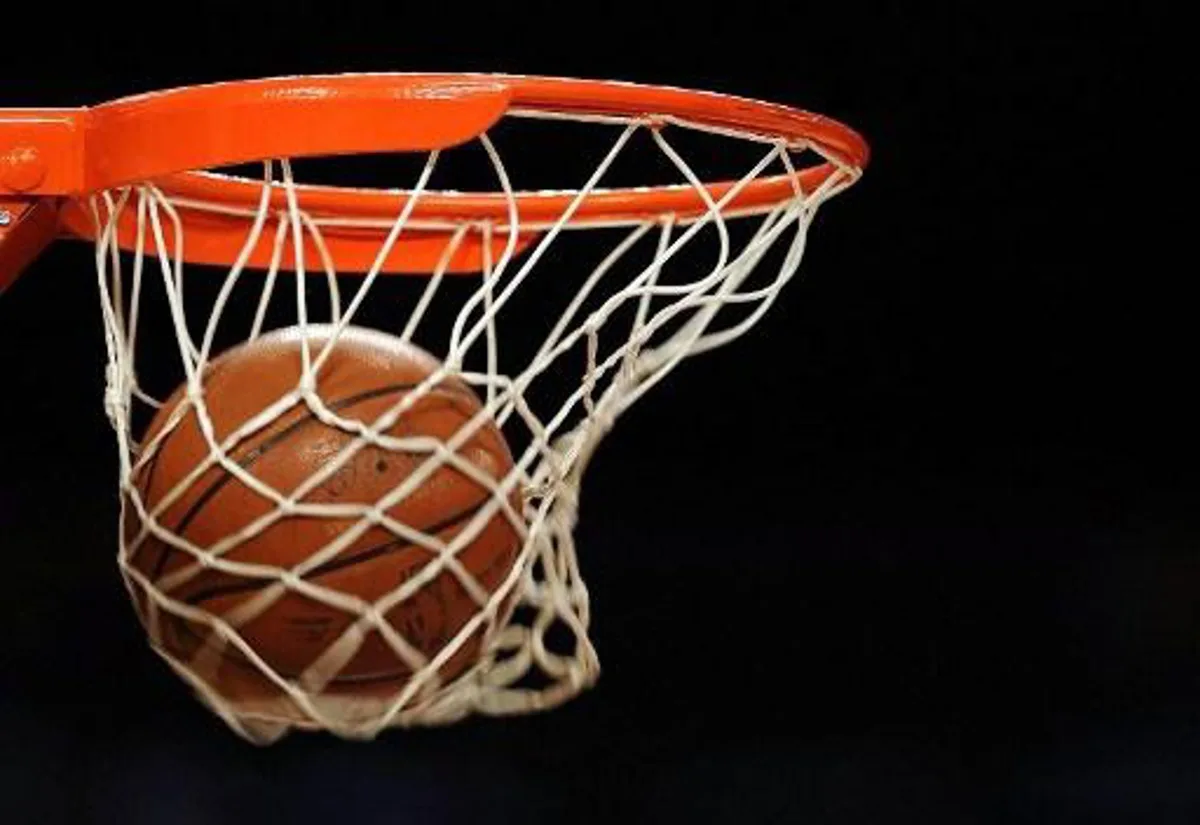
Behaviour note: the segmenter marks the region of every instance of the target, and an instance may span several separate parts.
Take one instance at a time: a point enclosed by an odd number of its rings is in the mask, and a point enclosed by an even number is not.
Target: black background
[[[1144,63],[1158,48],[1143,20],[1008,9],[919,19],[900,9],[869,15],[843,4],[682,7],[439,7],[430,9],[203,4],[175,10],[6,10],[10,35],[0,105],[78,105],[175,84],[289,73],[358,70],[488,70],[618,78],[736,92],[822,111],[860,128],[876,153],[864,181],[821,213],[800,283],[739,343],[690,362],[623,419],[589,471],[578,534],[604,673],[596,690],[547,715],[385,735],[371,745],[297,734],[266,750],[244,744],[198,704],[146,647],[115,570],[116,456],[101,405],[102,344],[90,250],[74,243],[55,246],[0,301],[0,521],[5,583],[0,599],[0,818],[7,822],[802,822],[1200,822],[1200,537],[1192,506],[1199,481],[1191,437],[1189,330],[1165,247],[1187,227],[1169,220],[1162,199],[1178,154],[1157,125]]]

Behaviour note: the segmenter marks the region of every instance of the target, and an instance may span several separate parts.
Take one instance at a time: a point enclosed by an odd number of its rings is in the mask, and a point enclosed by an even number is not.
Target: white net
[[[387,727],[449,723],[470,714],[514,714],[554,707],[596,682],[600,665],[588,636],[589,602],[573,541],[583,469],[617,417],[684,359],[734,340],[762,316],[797,270],[816,208],[859,176],[815,146],[789,144],[654,119],[597,118],[591,126],[616,132],[612,143],[556,220],[536,226],[521,221],[521,198],[494,142],[485,134],[477,142],[508,205],[504,220],[419,220],[413,215],[446,153],[428,155],[415,184],[396,192],[396,216],[388,221],[307,214],[289,161],[264,162],[260,205],[246,217],[245,251],[224,275],[185,264],[188,222],[233,206],[180,201],[151,183],[100,193],[89,199],[98,238],[96,257],[109,362],[106,407],[118,437],[124,524],[118,557],[122,577],[141,610],[153,647],[236,732],[256,742],[272,742],[292,727],[324,729],[346,737],[371,738]],[[362,422],[341,416],[316,390],[318,374],[339,336],[358,326],[379,329],[428,349],[441,359],[441,367],[374,421]],[[216,437],[203,378],[218,353],[278,328],[318,324],[333,332],[329,348],[303,347],[303,372],[295,387],[224,437]],[[576,217],[637,136],[704,203],[703,213],[585,221]],[[293,490],[275,490],[239,460],[237,448],[298,404],[325,424],[351,435],[344,449]],[[242,629],[278,600],[296,593],[351,615],[345,631],[299,674],[277,673],[246,639]],[[425,569],[374,601],[334,588],[309,575],[370,528],[430,551]],[[162,517],[170,504],[216,467],[272,503],[269,513],[219,541],[200,546]],[[432,473],[449,465],[491,492],[488,503],[450,540],[390,515]],[[474,617],[434,654],[425,655],[386,616],[447,570],[474,599]],[[357,505],[314,503],[305,496],[367,447],[422,457],[417,469],[377,502]],[[474,387],[483,409],[448,440],[395,436],[390,429],[431,389],[450,377]],[[287,568],[231,558],[239,546],[285,519],[353,520],[315,554]],[[188,410],[193,411],[207,442],[208,458],[158,501],[147,502],[135,479]],[[412,673],[385,696],[351,697],[326,690],[370,633],[380,635]],[[672,137],[690,131],[755,149],[756,159],[733,186],[715,198]],[[495,517],[509,521],[522,544],[513,570],[494,591],[483,586],[458,556]],[[202,569],[267,582],[236,608],[219,613],[176,597],[175,588]],[[260,701],[230,698],[205,674],[222,650],[234,650],[263,673],[276,692]],[[438,265],[424,279],[383,276],[384,263],[411,234],[443,232],[446,247]],[[378,259],[366,273],[342,273],[322,234],[349,225],[380,237]],[[482,426],[498,426],[513,448],[513,470],[493,479],[458,451]],[[160,618],[171,614],[211,628],[205,645],[187,659],[163,641]],[[770,173],[796,176],[791,196],[765,207],[734,209],[740,191]],[[167,577],[150,577],[132,559],[151,540],[185,554],[189,562]],[[145,439],[145,421],[180,382],[187,386],[186,400],[167,427]],[[456,248],[483,237],[482,271],[470,276],[447,272]],[[444,683],[440,670],[478,631],[485,639],[476,663]],[[814,158],[837,167],[814,191],[804,191],[795,170]],[[270,267],[252,271],[246,261],[265,237],[274,245]],[[134,216],[137,238],[132,250],[117,247],[118,222]],[[519,249],[518,232],[537,230],[535,242]],[[280,191],[287,195],[283,209],[271,206]]]

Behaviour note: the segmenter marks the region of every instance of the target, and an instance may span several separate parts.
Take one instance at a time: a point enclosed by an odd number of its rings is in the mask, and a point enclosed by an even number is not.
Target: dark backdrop
[[[800,281],[743,341],[688,363],[626,417],[598,455],[586,484],[578,539],[596,610],[595,635],[605,670],[598,688],[552,714],[384,736],[372,745],[298,734],[267,750],[244,744],[199,706],[145,645],[114,567],[117,461],[101,406],[102,346],[90,250],[66,243],[50,250],[0,302],[0,526],[6,586],[0,599],[0,799],[6,822],[707,822],[1195,822],[1200,816],[1200,544],[1193,508],[1198,479],[1189,426],[1186,307],[1173,293],[1165,241],[1187,228],[1170,222],[1160,199],[1177,152],[1162,140],[1139,68],[1158,48],[1140,20],[1011,11],[918,19],[900,9],[869,16],[843,4],[640,7],[441,7],[418,14],[391,7],[202,4],[179,11],[9,9],[0,105],[74,105],[176,84],[277,74],[353,70],[489,70],[622,78],[735,92],[820,110],[862,129],[876,151],[865,181],[822,211]]]

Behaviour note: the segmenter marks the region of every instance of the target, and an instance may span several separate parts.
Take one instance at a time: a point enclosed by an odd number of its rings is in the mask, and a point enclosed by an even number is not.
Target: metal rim
[[[95,225],[86,193],[150,182],[179,207],[188,236],[187,260],[204,263],[230,263],[238,253],[263,197],[263,181],[211,173],[202,169],[273,158],[388,151],[426,151],[459,145],[479,136],[503,116],[679,124],[795,149],[811,147],[827,160],[789,174],[706,184],[707,194],[687,184],[592,190],[575,207],[567,228],[629,224],[668,217],[681,223],[704,218],[713,202],[738,189],[724,206],[726,216],[763,213],[832,181],[838,189],[855,181],[868,161],[869,150],[862,136],[835,120],[791,107],[717,93],[622,82],[491,74],[384,74],[285,77],[194,86],[120,99],[86,110],[86,148],[82,181],[61,212],[66,234],[94,239]],[[388,272],[426,272],[435,262],[452,228],[472,223],[506,231],[514,205],[523,242],[559,219],[578,198],[578,190],[543,192],[422,192],[410,215],[412,229],[426,233],[399,246],[383,267]],[[297,184],[294,190],[303,213],[333,225],[326,231],[333,258],[351,270],[371,265],[370,243],[382,238],[405,205],[405,192]],[[483,241],[471,236],[449,271],[466,271],[479,267]],[[276,184],[269,195],[271,210],[287,209],[287,192]],[[128,249],[136,233],[127,221],[117,228],[117,242]],[[427,251],[412,258],[414,240],[427,243]],[[252,265],[269,260],[265,248],[252,256]]]
[[[178,141],[195,143],[203,129],[193,118],[217,119],[218,110],[249,118],[264,107],[284,101],[291,105],[271,113],[291,115],[222,135],[227,163],[270,157],[296,157],[327,152],[325,136],[308,134],[292,118],[301,117],[310,126],[309,115],[333,105],[354,106],[355,125],[340,125],[340,154],[352,151],[356,131],[366,132],[357,145],[372,151],[388,139],[407,138],[407,149],[432,149],[464,142],[481,133],[504,114],[558,115],[583,118],[652,119],[735,133],[747,138],[792,145],[811,144],[832,161],[800,170],[798,183],[808,192],[840,169],[857,173],[868,162],[869,150],[861,135],[839,122],[803,110],[719,93],[620,82],[489,74],[368,74],[278,78],[190,87],[118,100],[93,109],[93,121],[107,136],[104,145],[122,140],[107,153],[130,156],[129,133],[151,134],[154,144],[140,147],[140,163],[160,150],[166,129]],[[707,210],[698,192],[688,186],[659,186],[596,191],[575,215],[578,221],[617,221],[670,213],[685,219]],[[167,194],[194,201],[243,206],[259,202],[262,182],[189,170],[154,181]],[[397,213],[396,193],[375,190],[301,185],[297,188],[305,208],[319,214],[388,217]],[[451,193],[425,192],[412,217],[428,219],[504,221],[508,215],[508,199],[501,193]],[[738,196],[735,209],[767,207],[790,197],[795,188],[789,176],[777,174],[747,183]],[[519,192],[516,197],[522,218],[537,222],[555,219],[575,194],[568,192]],[[434,131],[396,136],[385,130],[398,119],[391,103],[403,99],[408,107],[415,101],[452,102],[454,107],[413,110],[408,119],[430,119],[412,127]],[[294,145],[270,155],[247,151],[264,137],[274,141],[287,137]],[[718,182],[709,191],[726,192],[734,182]]]

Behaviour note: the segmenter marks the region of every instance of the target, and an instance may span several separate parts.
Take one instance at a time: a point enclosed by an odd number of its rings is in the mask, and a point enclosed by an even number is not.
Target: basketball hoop
[[[619,415],[685,358],[735,340],[763,316],[798,269],[817,208],[858,180],[869,154],[862,138],[838,122],[786,107],[711,93],[619,83],[515,76],[381,74],[297,77],[207,85],[137,96],[86,109],[0,110],[0,290],[57,236],[94,242],[108,357],[106,407],[119,441],[124,525],[117,562],[156,650],[235,731],[256,742],[271,742],[294,726],[367,739],[389,726],[445,724],[472,714],[516,714],[551,708],[594,684],[600,665],[587,633],[591,614],[573,540],[582,472]],[[263,524],[203,547],[161,521],[163,507],[148,506],[136,479],[163,439],[146,438],[138,419],[162,408],[166,392],[146,385],[156,368],[187,388],[187,405],[210,432],[204,376],[223,348],[256,340],[280,325],[329,329],[333,342],[361,326],[381,327],[403,341],[429,341],[442,366],[384,415],[389,425],[444,380],[474,387],[484,411],[464,429],[497,426],[515,447],[512,471],[487,482],[497,514],[519,493],[524,512],[508,515],[521,538],[517,566],[493,594],[477,593],[476,617],[434,657],[417,657],[380,612],[419,593],[420,583],[399,584],[374,604],[358,603],[304,577],[312,565],[263,569],[234,560],[232,552]],[[355,613],[355,632],[380,632],[413,667],[412,678],[387,695],[348,698],[325,691],[346,656],[330,654],[301,678],[281,677],[242,637],[249,609],[232,618],[186,602],[131,561],[147,539],[167,543],[201,567],[233,576],[273,577],[271,593],[296,591]],[[509,168],[499,133],[512,123],[547,131],[579,127],[603,141],[584,177],[529,190]],[[363,155],[426,156],[413,181],[389,190],[300,182],[297,172],[307,158]],[[354,436],[328,472],[368,444],[394,447],[384,430],[339,419],[311,390],[324,354],[305,348],[305,371],[289,399]],[[258,700],[232,700],[206,679],[199,659],[215,648],[240,651],[272,688]],[[353,517],[424,543],[476,593],[455,560],[463,544],[422,535],[413,525],[389,524],[379,507],[361,507]],[[209,649],[188,660],[163,642],[158,616],[180,616],[211,628]],[[433,177],[465,152],[473,152],[494,183],[473,192],[437,189]],[[348,511],[311,504],[279,490],[263,489],[274,509],[263,520],[346,517]],[[609,185],[638,143],[670,178],[635,186]],[[485,634],[478,662],[445,684],[438,671],[477,631]],[[233,452],[249,430],[222,440],[208,435],[209,466],[244,475]],[[736,177],[707,179],[707,163],[749,150],[752,158]],[[452,443],[429,453],[430,472],[454,460]],[[678,141],[695,138],[716,147],[690,158]],[[511,317],[527,295],[544,296],[517,324]],[[358,641],[348,631],[336,643],[350,655]],[[258,177],[228,168],[257,163]],[[412,494],[400,484],[387,502]]]

